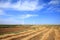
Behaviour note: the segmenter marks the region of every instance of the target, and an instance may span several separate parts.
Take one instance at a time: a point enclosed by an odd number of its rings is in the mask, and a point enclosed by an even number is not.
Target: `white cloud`
[[[31,11],[38,10],[44,7],[42,5],[38,6],[38,0],[30,1],[30,2],[27,0],[23,1],[19,0],[19,1],[13,4],[9,1],[8,1],[4,3],[0,3],[0,8],[10,8],[15,10],[26,11]]]
[[[10,15],[6,14],[4,10],[0,9],[0,15],[7,16],[12,16],[14,15]]]
[[[49,7],[42,13],[44,13],[49,11],[50,13],[55,12],[59,12],[60,8],[57,6],[60,6],[59,3],[60,5],[60,0],[51,0],[48,4]]]
[[[0,16],[3,16],[1,15],[6,16],[14,16],[6,13],[5,12],[5,11],[1,9],[0,10]]]
[[[24,14],[26,15],[21,15],[20,18],[23,19],[30,18],[31,17],[35,17],[39,15],[28,14]]]
[[[49,4],[56,5],[60,3],[60,0],[53,0],[49,2]]]
[[[11,16],[7,18],[6,17],[4,18],[0,18],[0,24],[24,24],[26,22],[23,20],[31,17],[37,17],[39,15],[35,14],[27,14],[23,15],[25,14],[22,15],[18,16],[20,15],[16,16]],[[6,14],[5,16],[7,16]]]
[[[0,9],[0,15],[5,15],[4,11]]]
[[[0,18],[0,24],[22,24],[24,22],[21,20],[17,20],[17,19],[13,17],[9,17],[7,18]]]

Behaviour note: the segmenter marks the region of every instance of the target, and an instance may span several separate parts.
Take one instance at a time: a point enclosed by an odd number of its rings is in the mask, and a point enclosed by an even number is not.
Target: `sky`
[[[0,0],[0,24],[60,24],[60,0]]]

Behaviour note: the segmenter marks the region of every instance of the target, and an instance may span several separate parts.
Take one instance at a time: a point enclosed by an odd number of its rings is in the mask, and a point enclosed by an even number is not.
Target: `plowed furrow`
[[[22,34],[24,34],[34,31],[32,30],[27,30],[29,31],[20,32],[17,34],[6,34],[2,36],[0,36],[0,39],[2,39],[14,36]],[[44,29],[45,28],[41,28],[40,30]]]
[[[42,32],[39,34],[29,39],[30,40],[40,40],[42,38],[43,34],[44,34],[50,30],[49,28],[49,30]]]
[[[35,37],[28,39],[31,40],[37,40],[41,39],[41,38],[43,34],[41,32],[39,35],[33,36]]]
[[[47,38],[48,38],[50,33],[51,33],[53,29],[51,28],[48,32],[44,34],[40,40],[47,40]]]
[[[60,40],[60,33],[58,29],[55,29],[55,40]]]
[[[14,36],[22,34],[28,33],[34,30],[29,30],[27,31],[16,34],[6,34],[2,36],[0,36],[0,39],[2,39]]]
[[[49,30],[47,29],[45,30],[44,30],[37,32],[34,34],[28,36],[20,40],[28,40],[38,35],[43,32]]]
[[[55,40],[55,33],[53,29],[52,32],[49,33],[49,35],[46,40]]]
[[[12,39],[17,38],[28,35],[38,31],[37,29],[36,31],[34,31],[27,33],[14,36],[4,39],[1,40],[8,40]],[[45,29],[46,28],[42,28],[41,30]]]

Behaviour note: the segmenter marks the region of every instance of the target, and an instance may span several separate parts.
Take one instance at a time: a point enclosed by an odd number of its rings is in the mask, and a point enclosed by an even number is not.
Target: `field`
[[[0,40],[60,40],[60,25],[0,25]]]

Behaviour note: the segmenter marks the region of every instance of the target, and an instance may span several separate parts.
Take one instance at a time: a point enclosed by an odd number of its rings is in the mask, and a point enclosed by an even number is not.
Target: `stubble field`
[[[2,28],[1,26],[0,31],[0,40],[60,40],[60,25],[26,25],[22,26],[19,26],[7,28],[7,27]],[[10,33],[9,34],[9,32],[10,32]]]

